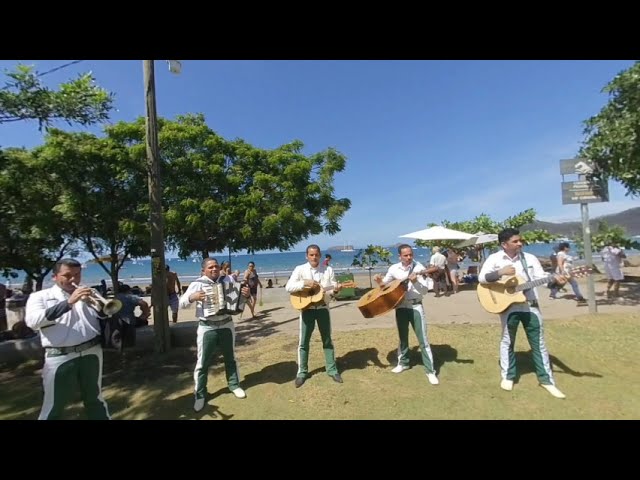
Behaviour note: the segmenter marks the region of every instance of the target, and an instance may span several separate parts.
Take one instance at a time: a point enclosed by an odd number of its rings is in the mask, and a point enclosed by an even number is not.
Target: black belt
[[[539,308],[539,304],[537,300],[532,300],[527,302],[530,306],[535,308]]]
[[[204,326],[218,326],[227,323],[232,320],[232,319],[231,315],[226,318],[221,320],[199,320],[199,325]]]
[[[409,301],[413,304],[411,305],[418,305],[422,304],[422,300],[414,299],[415,300],[411,300]]]
[[[49,357],[57,356],[66,355],[70,353],[79,353],[101,343],[101,336],[97,336],[92,339],[88,341],[75,346],[55,347],[45,347],[46,356]]]

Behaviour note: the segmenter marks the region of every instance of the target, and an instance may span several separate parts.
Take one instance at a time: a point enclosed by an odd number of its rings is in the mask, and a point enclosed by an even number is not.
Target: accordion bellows
[[[228,314],[235,315],[243,312],[246,302],[246,298],[241,295],[242,284],[237,282],[223,282],[204,286],[203,287],[206,297],[202,302],[203,312],[205,317],[216,315]]]

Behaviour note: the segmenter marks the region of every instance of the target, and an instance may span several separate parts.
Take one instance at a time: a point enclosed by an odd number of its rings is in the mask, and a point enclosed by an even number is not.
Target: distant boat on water
[[[341,250],[339,251],[344,252],[353,252],[355,251],[353,247],[353,245],[349,244],[345,244]]]

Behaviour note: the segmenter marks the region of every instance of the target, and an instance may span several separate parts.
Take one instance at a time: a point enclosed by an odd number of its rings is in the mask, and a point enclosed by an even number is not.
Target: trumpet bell
[[[104,305],[102,309],[105,314],[110,316],[118,312],[122,309],[122,305],[123,306],[121,301],[116,299],[109,299]]]

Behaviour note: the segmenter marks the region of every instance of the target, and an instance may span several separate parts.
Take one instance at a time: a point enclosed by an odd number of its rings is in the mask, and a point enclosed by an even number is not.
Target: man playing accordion
[[[217,292],[219,283],[233,284],[232,276],[221,276],[219,264],[215,258],[205,258],[202,262],[202,276],[191,283],[180,299],[180,307],[187,308],[191,303],[196,302],[196,317],[199,323],[197,331],[197,361],[194,372],[195,388],[195,398],[194,409],[197,413],[204,408],[206,401],[208,369],[217,346],[221,349],[224,360],[226,377],[229,389],[238,398],[245,398],[246,394],[239,384],[239,374],[235,357],[235,332],[233,319],[226,306],[216,305],[220,302],[212,297],[212,292]],[[246,285],[239,290],[244,298],[249,297],[249,289]]]

